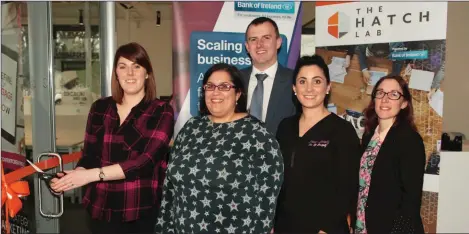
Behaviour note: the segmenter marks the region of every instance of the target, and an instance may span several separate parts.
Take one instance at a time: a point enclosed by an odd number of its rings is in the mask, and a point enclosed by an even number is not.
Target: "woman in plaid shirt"
[[[86,190],[83,202],[90,215],[90,228],[93,233],[152,233],[161,197],[161,190],[167,164],[167,154],[171,137],[172,139],[174,120],[172,107],[167,103],[156,98],[156,87],[153,69],[147,53],[143,47],[136,43],[130,43],[120,47],[116,52],[111,83],[112,87],[112,96],[99,99],[91,105],[85,135],[83,155],[76,168],[66,173],[62,178],[53,181],[52,187],[57,193],[85,186]]]

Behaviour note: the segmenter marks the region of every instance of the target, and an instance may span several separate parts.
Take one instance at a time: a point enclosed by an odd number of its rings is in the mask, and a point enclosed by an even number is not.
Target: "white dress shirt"
[[[265,79],[263,83],[264,85],[263,102],[262,113],[262,121],[265,122],[269,102],[272,89],[276,72],[277,72],[278,66],[278,62],[276,62],[270,67],[263,71],[261,71],[255,67],[253,66],[251,75],[250,76],[248,91],[247,98],[247,104],[248,110],[250,109],[252,97],[254,91],[257,85],[258,79],[254,76],[259,73],[264,73],[268,75],[266,79]]]

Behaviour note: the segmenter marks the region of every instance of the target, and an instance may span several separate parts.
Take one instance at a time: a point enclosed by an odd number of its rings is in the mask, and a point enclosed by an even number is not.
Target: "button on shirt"
[[[116,164],[120,165],[125,175],[125,179],[120,180],[91,183],[87,185],[83,203],[93,219],[111,222],[122,222],[136,220],[151,214],[159,204],[164,179],[167,165],[167,153],[169,149],[169,143],[173,133],[173,110],[170,105],[160,100],[147,101],[143,100],[134,107],[121,125],[115,100],[108,96],[93,103],[88,118],[85,136],[83,155],[77,166],[87,168],[97,168]]]
[[[250,109],[252,97],[254,91],[257,85],[258,80],[257,79],[255,75],[259,73],[264,73],[268,75],[268,77],[264,80],[263,84],[264,84],[263,104],[262,113],[262,121],[265,122],[271,93],[273,86],[275,75],[277,71],[278,67],[278,62],[277,62],[270,67],[263,71],[258,70],[257,68],[253,66],[251,75],[250,76],[248,91],[247,101],[247,105],[248,109]]]

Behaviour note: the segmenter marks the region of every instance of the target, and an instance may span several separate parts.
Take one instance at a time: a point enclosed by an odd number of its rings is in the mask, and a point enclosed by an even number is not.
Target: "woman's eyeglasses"
[[[381,90],[377,90],[373,96],[374,98],[381,99],[385,97],[387,95],[390,100],[399,100],[403,95],[403,94],[397,91],[385,92]]]
[[[235,88],[236,86],[226,83],[223,83],[219,85],[211,84],[211,83],[203,86],[204,90],[207,91],[214,91],[216,87],[220,91],[229,91],[232,89],[230,88]]]

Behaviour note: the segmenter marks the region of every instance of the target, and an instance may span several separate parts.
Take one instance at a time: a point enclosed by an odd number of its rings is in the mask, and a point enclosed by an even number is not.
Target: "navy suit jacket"
[[[276,135],[277,129],[280,122],[285,118],[296,114],[296,109],[293,101],[292,80],[293,72],[291,69],[283,67],[279,64],[276,72],[272,89],[268,105],[267,113],[265,121],[266,127],[268,131],[275,135]],[[241,70],[241,72],[243,75],[243,82],[247,95],[249,86],[249,82],[252,71],[252,66]]]

